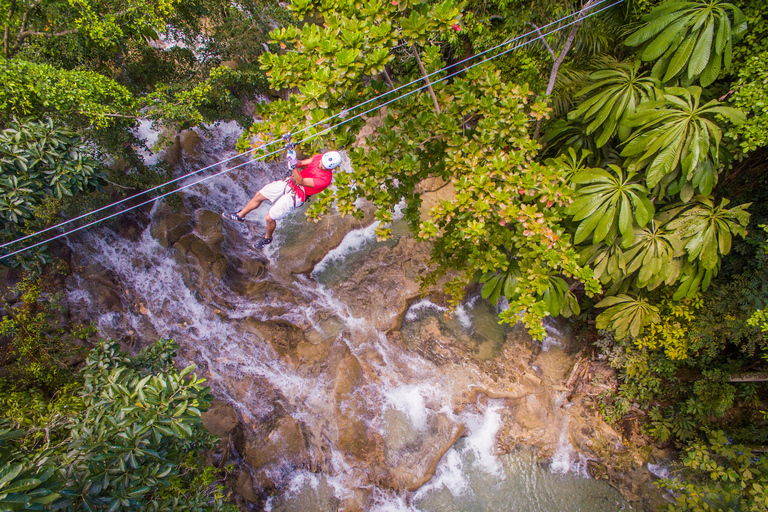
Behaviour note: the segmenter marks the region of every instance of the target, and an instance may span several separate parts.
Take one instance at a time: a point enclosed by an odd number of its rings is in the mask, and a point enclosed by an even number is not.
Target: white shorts
[[[267,199],[273,203],[268,213],[271,219],[276,220],[282,219],[296,207],[304,203],[296,197],[295,193],[285,181],[274,181],[263,187],[259,192]]]

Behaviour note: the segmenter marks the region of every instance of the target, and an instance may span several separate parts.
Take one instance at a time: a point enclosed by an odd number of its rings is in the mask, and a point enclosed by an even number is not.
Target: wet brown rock
[[[384,444],[381,435],[369,426],[364,419],[374,417],[373,412],[368,410],[369,403],[362,394],[362,388],[365,381],[365,372],[357,357],[350,352],[345,344],[336,345],[330,366],[333,370],[333,388],[335,400],[336,422],[338,434],[337,447],[351,456],[369,465],[382,461]]]
[[[164,247],[169,248],[184,235],[190,232],[193,228],[192,222],[194,218],[190,215],[175,212],[168,205],[161,205],[156,211],[151,223],[150,230],[151,235]]]
[[[409,237],[402,237],[395,247],[383,247],[370,255],[346,281],[335,287],[336,292],[344,302],[348,304],[354,316],[367,319],[377,330],[388,331],[398,328],[410,302],[420,294],[418,278],[426,269],[426,262],[430,250],[428,244],[422,244]]]
[[[255,503],[259,501],[259,497],[255,491],[250,474],[246,471],[242,469],[239,473],[236,481],[234,485],[235,490],[242,498],[248,502]]]
[[[192,288],[200,290],[206,290],[210,288],[208,284],[209,279],[221,280],[227,273],[229,269],[229,263],[222,251],[222,244],[225,238],[222,229],[223,218],[218,214],[207,210],[202,210],[195,216],[194,225],[194,231],[181,236],[173,245],[176,260],[182,267],[182,273],[188,285]]]
[[[282,359],[294,365],[300,373],[307,375],[317,375],[327,366],[326,361],[333,342],[329,339],[322,340],[315,344],[309,342],[302,329],[286,321],[280,320],[263,322],[253,318],[247,318],[239,325],[242,330],[255,334],[261,342],[269,343]]]
[[[212,434],[219,437],[223,440],[228,439],[230,433],[239,425],[239,420],[233,407],[225,402],[218,400],[214,400],[208,410],[202,416],[203,426]]]
[[[126,310],[122,300],[123,295],[122,286],[117,278],[114,274],[99,263],[90,263],[80,273],[84,289],[89,292],[91,296],[95,298],[98,307],[106,311],[125,312]]]
[[[138,241],[145,229],[149,221],[148,215],[146,211],[140,210],[131,215],[119,217],[118,232],[120,236],[134,242]]]
[[[289,464],[296,467],[309,465],[310,460],[307,443],[300,422],[288,416],[278,419],[274,428],[265,439],[250,439],[246,444],[244,456],[245,461],[252,469],[262,469],[272,465]]]
[[[347,234],[352,230],[366,226],[373,221],[373,209],[369,204],[363,207],[365,215],[361,221],[349,215],[344,217],[337,213],[326,215],[316,222],[304,221],[299,229],[283,230],[278,233],[281,238],[280,257],[281,264],[279,269],[274,270],[290,274],[299,274],[311,272],[316,264],[331,250],[339,245]]]

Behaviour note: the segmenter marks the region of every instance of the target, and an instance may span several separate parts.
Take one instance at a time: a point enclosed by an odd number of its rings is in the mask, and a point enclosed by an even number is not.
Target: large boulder
[[[280,239],[280,267],[274,270],[287,274],[298,274],[311,272],[317,263],[325,257],[329,251],[340,245],[346,235],[352,230],[367,226],[373,221],[373,209],[370,204],[365,204],[362,208],[364,215],[363,219],[357,219],[350,215],[345,216],[335,213],[325,215],[316,222],[294,217],[291,223],[279,227],[277,235]],[[303,217],[307,206],[303,206],[291,215]]]
[[[385,332],[398,328],[410,302],[420,295],[419,276],[427,271],[427,264],[430,248],[428,244],[422,244],[409,237],[402,237],[394,247],[384,246],[374,252],[358,266],[354,273],[335,287],[335,292],[349,307],[354,316],[367,319],[377,329]]]
[[[172,208],[163,204],[156,211],[153,217],[150,229],[151,236],[156,239],[160,245],[167,248],[172,246],[183,236],[189,233],[193,228],[193,219],[192,215],[175,212]]]

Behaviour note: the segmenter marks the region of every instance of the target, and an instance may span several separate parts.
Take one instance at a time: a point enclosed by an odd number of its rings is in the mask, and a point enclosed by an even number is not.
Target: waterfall
[[[179,364],[195,363],[217,397],[235,407],[245,433],[237,448],[264,510],[331,510],[340,506],[373,510],[471,510],[490,499],[483,495],[483,486],[533,494],[536,510],[557,510],[558,505],[536,498],[539,483],[520,483],[520,471],[542,482],[561,476],[543,476],[532,456],[499,456],[496,443],[506,409],[505,400],[466,398],[474,385],[491,383],[478,367],[464,363],[443,338],[449,336],[478,354],[479,361],[498,359],[511,328],[497,325],[494,309],[475,297],[446,319],[446,307],[429,299],[418,299],[418,287],[400,274],[417,272],[419,262],[406,263],[413,251],[407,240],[375,242],[372,224],[361,227],[337,217],[322,225],[307,224],[301,209],[279,224],[274,243],[261,253],[248,246],[263,234],[265,205],[244,223],[226,223],[218,213],[239,208],[264,184],[282,175],[282,166],[255,163],[183,192],[180,209],[157,204],[150,213],[152,220],[137,239],[126,238],[110,227],[97,228],[70,242],[78,266],[86,269],[68,282],[68,301],[74,316],[94,320],[103,336],[130,343],[173,337],[180,345]],[[208,165],[233,154],[232,147],[239,130],[226,124],[207,139],[194,165]],[[166,248],[152,233],[166,218],[167,226]],[[621,499],[604,488],[613,507],[592,510],[616,510]],[[397,254],[398,261],[370,259],[378,253]],[[118,296],[110,302],[98,296],[104,290]],[[316,252],[325,255],[316,265],[308,260]],[[180,166],[188,172],[192,164],[183,160]],[[403,309],[393,312],[387,300]],[[312,272],[293,273],[308,266]],[[309,244],[328,243],[324,249]]]

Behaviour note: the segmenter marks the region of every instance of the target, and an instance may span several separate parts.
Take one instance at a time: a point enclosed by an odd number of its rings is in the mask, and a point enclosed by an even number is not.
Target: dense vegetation
[[[325,192],[309,209],[313,217],[333,206],[345,214],[357,215],[356,201],[363,197],[377,205],[378,236],[387,237],[395,208],[401,206],[415,235],[433,244],[433,271],[425,285],[449,273],[446,291],[457,305],[469,283],[480,282],[484,299],[508,302],[503,321],[522,319],[535,337],[544,336],[541,320],[548,315],[577,316],[586,340],[618,371],[618,391],[600,402],[605,417],[618,423],[632,410],[643,418],[644,434],[684,449],[679,478],[666,484],[678,491],[678,510],[766,510],[768,395],[766,388],[768,313],[768,218],[764,163],[768,141],[768,6],[762,0],[629,0],[607,9],[609,2],[552,0],[500,2],[293,0],[285,11],[273,3],[249,1],[232,4],[218,0],[107,3],[47,1],[0,2],[4,32],[0,88],[0,241],[10,241],[126,192],[110,182],[128,183],[137,190],[163,181],[168,169],[146,167],[136,155],[136,121],[145,119],[174,130],[234,118],[249,129],[241,148],[272,142],[280,135],[313,125],[295,136],[306,153],[326,146],[347,149],[355,171],[335,176],[336,190]],[[0,478],[0,498],[98,507],[137,507],[179,498],[200,482],[173,480],[184,463],[180,446],[204,449],[195,421],[201,407],[185,406],[178,422],[146,430],[146,410],[120,412],[137,437],[158,445],[138,459],[123,445],[101,445],[110,434],[96,396],[107,385],[102,372],[113,372],[127,393],[157,379],[172,379],[203,405],[207,393],[171,367],[168,344],[137,360],[115,355],[116,362],[98,366],[113,345],[94,350],[79,374],[63,362],[87,350],[88,326],[51,327],[51,295],[35,277],[22,281],[20,301],[5,306],[2,328],[12,355],[5,361],[16,382],[0,386],[10,419],[27,432],[20,439],[8,427],[0,437],[0,456],[18,473]],[[257,107],[265,122],[254,125],[240,107],[264,89],[298,88],[298,94]],[[167,495],[136,487],[135,476],[166,464]],[[452,192],[428,212],[421,205],[425,182]],[[37,272],[53,272],[45,252],[9,261]],[[84,470],[105,476],[110,463],[121,469],[90,489],[76,488]],[[67,453],[66,440],[87,430],[83,447]],[[103,164],[109,159],[129,162],[125,177]],[[391,91],[362,116],[358,104]],[[496,46],[528,32],[522,47]],[[207,496],[183,500],[215,508]],[[85,414],[52,414],[64,405]],[[98,450],[102,466],[86,464]],[[170,416],[181,405],[162,402]],[[548,26],[581,6],[581,13]],[[372,108],[407,91],[408,97]],[[191,479],[212,477],[184,472]]]

